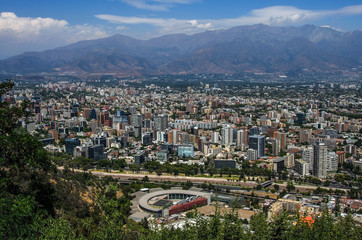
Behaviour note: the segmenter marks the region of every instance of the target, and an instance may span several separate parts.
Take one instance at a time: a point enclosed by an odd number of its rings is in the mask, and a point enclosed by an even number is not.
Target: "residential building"
[[[324,179],[326,178],[327,174],[327,146],[322,142],[318,142],[314,145],[314,149],[313,168],[313,175],[319,178]]]

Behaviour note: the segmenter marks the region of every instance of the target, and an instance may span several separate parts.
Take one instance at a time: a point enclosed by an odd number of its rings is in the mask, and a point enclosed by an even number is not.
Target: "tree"
[[[269,225],[270,230],[271,234],[270,235],[271,239],[288,239],[289,237],[289,231],[291,224],[291,218],[289,217],[287,212],[286,212],[282,214],[273,218],[273,219]]]
[[[253,239],[262,239],[264,240],[271,239],[270,236],[270,232],[266,217],[264,213],[259,213],[251,217],[250,224],[250,229],[254,232]]]
[[[323,184],[323,186],[328,187],[330,185],[330,181],[328,180],[326,180]]]
[[[157,175],[160,176],[161,176],[163,172],[162,173],[162,169],[157,169],[156,172]]]
[[[214,167],[210,167],[208,170],[210,176],[212,176],[216,173],[216,169]]]
[[[9,105],[9,103],[0,101],[0,204],[0,231],[10,235],[14,238],[27,238],[31,236],[34,223],[46,216],[55,214],[54,207],[54,188],[50,181],[50,174],[55,172],[56,168],[52,163],[47,153],[37,139],[22,128],[18,127],[17,123],[20,118],[26,118],[28,115],[28,103],[24,102],[18,107]],[[0,95],[10,91],[14,84],[9,81],[0,83]]]
[[[140,170],[140,166],[137,164],[131,164],[130,167],[131,171],[138,173]]]
[[[146,175],[145,175],[142,180],[144,182],[149,182],[149,177]]]
[[[292,182],[288,181],[287,186],[288,187],[286,187],[288,192],[294,191],[295,189],[295,187]]]

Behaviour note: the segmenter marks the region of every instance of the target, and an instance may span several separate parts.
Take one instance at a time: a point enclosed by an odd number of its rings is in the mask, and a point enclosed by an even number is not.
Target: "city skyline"
[[[111,1],[93,1],[86,6],[79,1],[39,1],[33,2],[18,0],[16,1],[3,1],[0,16],[0,27],[1,59],[28,51],[39,51],[62,46],[82,40],[95,39],[110,36],[116,34],[121,34],[140,39],[148,39],[167,34],[180,33],[191,34],[211,30],[226,29],[231,27],[244,25],[263,24],[274,26],[300,26],[306,24],[328,27],[341,31],[362,30],[362,5],[358,5],[359,1],[329,1],[327,7],[323,4],[310,1],[259,1],[255,3],[239,1],[171,0],[143,0],[131,1],[127,0]]]

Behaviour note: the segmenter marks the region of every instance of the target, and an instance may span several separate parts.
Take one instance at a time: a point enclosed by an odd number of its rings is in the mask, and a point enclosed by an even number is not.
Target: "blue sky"
[[[18,54],[27,51],[39,51],[69,44],[82,40],[94,39],[118,34],[122,34],[139,39],[147,39],[165,34],[182,33],[191,34],[208,30],[223,29],[241,25],[248,25],[261,23],[273,26],[298,26],[306,24],[329,27],[342,31],[362,30],[362,0],[331,0],[327,1],[293,0],[256,0],[252,1],[246,0],[1,0],[0,7],[0,59]]]

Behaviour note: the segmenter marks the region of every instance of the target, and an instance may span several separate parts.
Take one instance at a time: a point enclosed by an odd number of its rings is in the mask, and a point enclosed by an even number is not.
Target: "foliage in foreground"
[[[19,107],[14,107],[5,102],[0,102],[0,239],[152,239],[282,239],[358,239],[362,234],[361,227],[355,225],[351,216],[334,220],[330,215],[326,213],[316,221],[312,227],[294,217],[283,215],[268,223],[264,214],[259,214],[252,218],[249,230],[244,223],[233,214],[222,217],[218,215],[207,219],[200,216],[189,220],[182,229],[169,227],[150,228],[146,220],[139,224],[129,220],[131,193],[140,188],[136,183],[126,186],[118,184],[109,178],[98,179],[88,173],[74,173],[66,168],[62,171],[57,171],[55,166],[36,138],[32,136],[23,129],[17,127],[17,120],[26,115],[28,105],[25,103]],[[9,82],[0,84],[0,95],[11,89],[13,84]],[[297,224],[293,225],[294,220]]]

